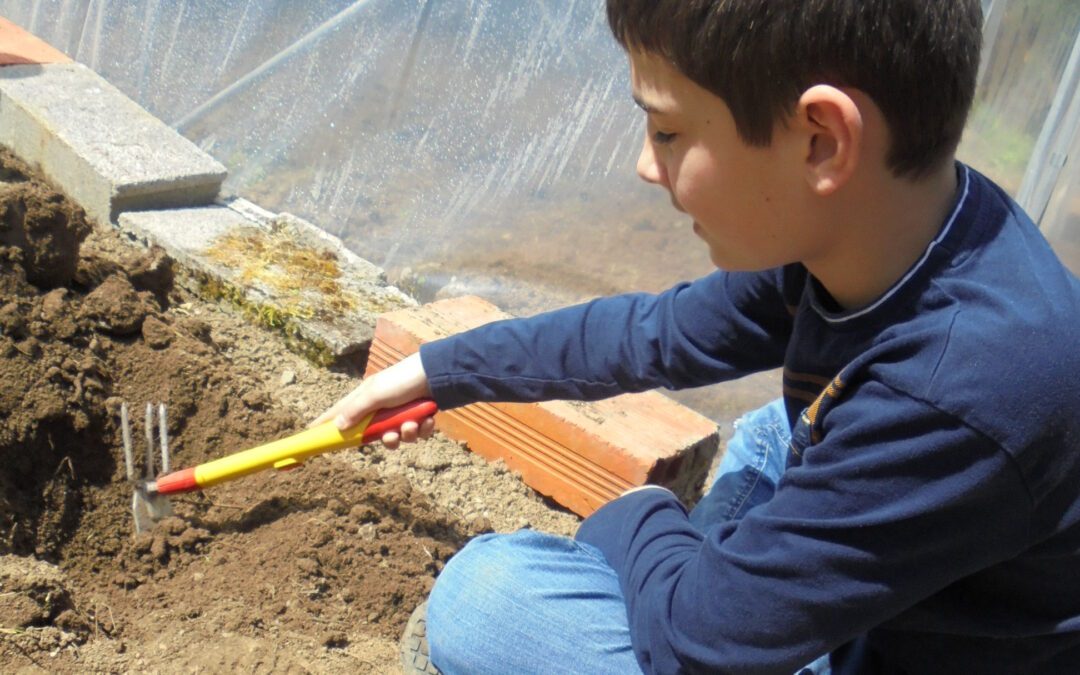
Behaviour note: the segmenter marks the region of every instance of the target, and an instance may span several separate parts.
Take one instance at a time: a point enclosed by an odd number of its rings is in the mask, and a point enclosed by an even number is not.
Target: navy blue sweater
[[[434,397],[443,409],[481,400],[595,399],[629,391],[699,386],[783,365],[784,396],[794,433],[786,471],[772,500],[750,511],[743,520],[697,531],[674,496],[660,489],[638,491],[608,503],[583,523],[577,537],[600,548],[621,579],[635,652],[645,672],[788,673],[830,651],[835,672],[982,673],[1080,672],[1080,287],[1021,209],[987,179],[962,165],[956,208],[920,261],[878,301],[858,311],[840,312],[801,264],[758,273],[716,273],[657,295],[625,294],[523,320],[500,322],[421,348]]]

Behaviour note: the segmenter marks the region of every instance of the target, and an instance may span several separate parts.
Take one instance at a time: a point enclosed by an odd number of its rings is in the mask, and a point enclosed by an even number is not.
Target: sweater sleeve
[[[716,524],[703,533],[692,527],[681,504],[662,490],[635,491],[602,507],[583,523],[576,538],[597,546],[618,574],[626,601],[633,648],[645,672],[713,672],[758,673],[793,672],[967,575],[1016,554],[1028,529],[1032,503],[1015,463],[997,444],[932,407],[879,385],[865,384],[859,396],[835,407],[829,416],[830,433],[805,451],[802,463],[787,470],[772,500],[748,512],[741,521]]]
[[[681,284],[661,294],[628,294],[598,299],[588,303],[528,318],[495,322],[421,347],[421,356],[435,400],[443,410],[478,401],[593,400],[660,387],[675,389],[711,384],[780,365],[791,328],[791,317],[781,296],[779,270],[756,274],[732,274],[717,272],[692,283]]]

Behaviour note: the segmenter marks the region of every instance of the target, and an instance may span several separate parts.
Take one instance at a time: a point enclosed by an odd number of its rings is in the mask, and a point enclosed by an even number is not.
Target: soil
[[[378,445],[317,457],[295,471],[262,473],[172,500],[175,516],[135,537],[118,421],[121,401],[140,412],[146,403],[166,403],[173,468],[184,467],[294,433],[356,384],[356,374],[327,372],[286,351],[281,341],[224,307],[189,295],[174,279],[183,273],[163,251],[140,248],[109,228],[89,225],[83,212],[7,151],[0,149],[0,669],[4,672],[397,672],[397,639],[412,609],[423,599],[446,560],[476,533],[531,527],[561,534],[571,534],[580,520],[540,498],[501,464],[490,464],[441,436],[390,452]],[[143,448],[142,414],[132,414],[137,457]]]

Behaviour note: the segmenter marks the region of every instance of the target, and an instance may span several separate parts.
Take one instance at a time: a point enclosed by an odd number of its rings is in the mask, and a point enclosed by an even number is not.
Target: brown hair
[[[973,99],[981,44],[982,11],[979,0],[607,0],[608,20],[616,39],[623,47],[653,53],[668,59],[688,78],[723,99],[732,112],[739,135],[747,144],[768,145],[774,124],[790,114],[803,91],[819,83],[857,88],[870,96],[885,115],[892,139],[886,162],[895,174],[917,177],[939,166],[955,152]]]

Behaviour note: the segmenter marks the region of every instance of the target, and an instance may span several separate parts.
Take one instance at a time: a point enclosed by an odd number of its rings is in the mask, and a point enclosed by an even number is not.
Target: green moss
[[[200,295],[208,299],[227,302],[256,324],[280,333],[289,349],[322,366],[331,365],[336,359],[329,345],[302,335],[303,322],[314,320],[332,323],[351,313],[364,312],[374,316],[400,307],[393,297],[379,296],[367,297],[344,286],[337,254],[330,250],[299,243],[300,236],[288,222],[277,222],[267,231],[251,228],[216,238],[204,254],[234,273],[228,281],[202,274],[196,276]],[[248,298],[244,289],[253,287],[265,289],[276,299],[272,302],[257,303]]]
[[[195,275],[198,294],[205,299],[216,302],[224,302],[231,306],[252,322],[282,335],[287,348],[320,367],[327,367],[334,364],[336,358],[331,348],[324,341],[303,336],[301,330],[301,321],[311,319],[309,315],[289,309],[251,301],[246,296],[242,288],[206,274],[200,273]]]
[[[296,234],[290,226],[276,223],[269,233],[253,229],[220,237],[206,250],[206,256],[237,272],[237,283],[242,286],[260,285],[287,299],[279,311],[289,316],[327,319],[354,310],[361,304],[356,295],[343,287],[340,281],[342,275],[336,254],[331,251],[297,243]],[[283,324],[284,319],[271,313],[262,318],[266,323]]]

